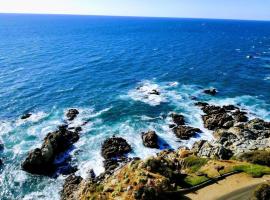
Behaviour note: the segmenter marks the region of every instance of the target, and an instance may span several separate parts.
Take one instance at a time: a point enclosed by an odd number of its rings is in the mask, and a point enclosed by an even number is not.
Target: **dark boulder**
[[[155,131],[149,131],[147,132],[143,132],[142,134],[142,138],[144,146],[151,148],[159,148],[158,141],[158,137]]]
[[[169,116],[172,117],[173,122],[177,125],[185,125],[185,120],[183,115],[175,113],[173,113]]]
[[[102,146],[102,156],[106,159],[122,156],[127,153],[128,153],[131,151],[131,147],[127,142],[126,140],[120,137],[113,137],[105,140]]]
[[[69,109],[66,115],[67,119],[70,121],[74,120],[77,116],[79,113],[80,112],[76,109]]]
[[[55,158],[61,153],[62,153],[68,150],[74,143],[78,141],[79,137],[78,133],[76,132],[72,132],[62,127],[58,130],[54,132],[48,133],[44,140],[43,144],[42,144],[41,148],[37,148],[30,152],[25,160],[22,164],[22,169],[30,173],[37,174],[47,175],[51,175],[55,172],[56,168],[56,166],[54,163]]]
[[[119,163],[117,159],[105,159],[103,162],[103,164],[106,172],[107,171],[112,171],[116,169],[119,165]]]
[[[200,129],[191,127],[189,126],[176,126],[178,127],[174,127],[173,130],[174,134],[179,138],[185,140],[187,140],[196,135],[196,133],[201,133],[202,131]]]
[[[206,89],[203,91],[205,94],[214,95],[217,93],[217,90],[213,88],[211,89]]]
[[[207,105],[202,108],[203,112],[204,112],[209,115],[211,114],[215,114],[226,113],[226,110],[223,108],[219,106],[211,105]]]
[[[196,102],[195,105],[200,107],[204,107],[210,105],[208,103],[204,102]]]
[[[29,118],[32,114],[31,113],[27,113],[23,115],[22,114],[21,119],[24,119],[22,120]]]
[[[223,107],[226,111],[230,111],[234,110],[239,109],[239,108],[233,105],[224,105]]]
[[[160,95],[160,92],[158,90],[154,89],[153,90],[149,92],[149,94],[158,95]]]

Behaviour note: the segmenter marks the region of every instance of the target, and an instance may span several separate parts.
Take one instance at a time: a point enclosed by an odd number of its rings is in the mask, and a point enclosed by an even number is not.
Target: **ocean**
[[[160,151],[156,149],[150,149],[143,146],[140,133],[150,129],[156,131],[159,137],[173,149],[183,146],[190,146],[198,139],[212,139],[212,133],[204,128],[201,118],[202,111],[193,104],[199,100],[221,105],[234,104],[247,110],[250,118],[259,117],[270,121],[270,22],[254,21],[157,18],[81,16],[0,14],[0,140],[4,145],[4,150],[0,152],[0,156],[4,164],[0,170],[0,200],[21,199],[45,199],[52,200],[60,198],[60,192],[65,176],[61,175],[57,178],[32,175],[21,170],[21,164],[30,150],[40,146],[47,133],[56,129],[65,120],[65,112],[70,108],[77,108],[81,112],[72,124],[78,125],[86,121],[90,121],[83,129],[80,139],[71,151],[72,160],[78,167],[77,174],[85,177],[88,170],[93,168],[96,174],[103,172],[102,159],[100,151],[102,142],[113,135],[121,136],[131,144],[133,150],[128,156],[145,158]],[[170,121],[169,112],[179,112],[185,116],[189,125],[200,128],[204,132],[187,141],[178,140],[168,127]],[[211,87],[217,88],[218,94],[213,97],[202,93],[203,89]],[[20,116],[29,112],[33,114],[28,120],[21,120]],[[160,91],[160,95],[147,95],[147,92],[153,89]],[[143,87],[146,93],[138,91],[136,87]]]

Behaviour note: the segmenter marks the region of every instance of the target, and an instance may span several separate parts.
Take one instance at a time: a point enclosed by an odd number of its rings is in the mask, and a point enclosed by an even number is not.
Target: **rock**
[[[206,89],[203,91],[205,94],[214,95],[217,93],[217,90],[213,88],[211,89]]]
[[[89,169],[91,170],[87,171],[87,178],[91,180],[94,180],[96,177],[95,173],[93,169]]]
[[[131,147],[127,142],[126,140],[120,137],[111,137],[113,138],[106,139],[103,144],[102,147],[102,156],[106,159],[122,156],[125,154],[130,152],[131,151]]]
[[[214,130],[218,128],[223,128],[227,126],[228,126],[228,122],[233,120],[232,116],[231,116],[226,113],[216,113],[218,114],[214,114],[204,115],[203,118],[205,128],[208,128],[210,130]]]
[[[204,102],[196,102],[195,105],[200,107],[204,107],[210,105],[208,103]]]
[[[169,128],[173,128],[177,125],[174,124],[169,124]]]
[[[76,197],[74,195],[74,191],[76,191],[77,190],[79,185],[83,179],[81,178],[83,177],[72,175],[71,175],[67,177],[63,186],[63,188],[61,192],[61,199],[64,200],[72,199],[76,199]]]
[[[174,134],[179,138],[185,140],[187,140],[196,135],[196,133],[201,133],[202,131],[200,129],[191,127],[189,126],[180,126],[182,125],[175,127],[173,129]]]
[[[234,118],[236,122],[247,122],[248,121],[248,117],[246,116],[244,115],[246,114],[240,113],[236,115],[235,118]]]
[[[103,162],[103,164],[106,172],[107,171],[112,171],[116,169],[119,165],[118,161],[115,159],[105,159]]]
[[[79,113],[80,112],[76,109],[69,109],[67,113],[66,114],[67,119],[70,121],[74,120]]]
[[[218,147],[214,150],[213,154],[219,158],[219,159],[226,160],[230,159],[233,155],[232,151],[223,147],[224,146],[220,146]]]
[[[0,169],[3,165],[3,162],[1,158],[0,161]]]
[[[191,151],[189,149],[185,148],[181,148],[178,152],[179,159],[180,158],[184,158],[189,156],[190,154],[191,156]]]
[[[224,105],[223,107],[226,111],[230,111],[234,110],[239,109],[239,108],[233,105]]]
[[[184,116],[180,114],[173,113],[170,115],[172,118],[173,122],[177,125],[185,125],[185,123]]]
[[[226,113],[226,110],[223,108],[219,106],[211,105],[207,105],[203,107],[202,106],[203,113],[204,111],[207,115],[214,114],[222,114]]]
[[[217,129],[213,134],[216,139],[218,139],[225,138],[227,142],[229,139],[229,141],[236,140],[237,136],[232,133],[228,132],[227,130],[221,129]]]
[[[198,142],[195,142],[192,148],[192,150],[197,156],[202,157],[216,158],[220,159],[224,159],[226,160],[232,157],[233,154],[231,150],[226,148],[221,145],[216,144],[212,144],[208,141],[202,140]]]
[[[149,92],[149,94],[158,95],[160,95],[160,92],[155,89],[153,89],[153,90]]]
[[[1,140],[0,143],[0,151],[1,153],[4,149],[4,144],[1,143]]]
[[[158,141],[158,137],[156,133],[154,132],[156,131],[149,131],[144,133],[142,133],[142,138],[144,146],[151,148],[159,148]]]
[[[21,119],[23,119],[23,120],[28,118],[31,117],[32,114],[31,113],[27,113],[23,115],[22,114]]]
[[[73,144],[78,141],[79,137],[78,133],[69,131],[62,127],[60,129],[54,132],[48,133],[44,140],[43,144],[42,144],[41,148],[37,148],[30,152],[25,160],[22,164],[22,169],[27,172],[35,174],[48,175],[52,175],[56,169],[56,167],[54,163],[55,158],[61,153],[62,153],[68,150],[72,145]]]

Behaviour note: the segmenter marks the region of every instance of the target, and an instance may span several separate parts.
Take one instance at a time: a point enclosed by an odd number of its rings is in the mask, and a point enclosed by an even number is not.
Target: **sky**
[[[270,20],[270,0],[0,0],[0,13],[29,13],[52,14],[69,14],[92,15],[102,15],[125,16],[138,16],[161,17],[172,17],[195,18],[208,18],[231,19],[269,20]]]

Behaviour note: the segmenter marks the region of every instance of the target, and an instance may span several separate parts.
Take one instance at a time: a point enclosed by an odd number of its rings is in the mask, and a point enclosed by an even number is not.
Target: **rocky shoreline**
[[[97,177],[84,180],[80,177],[72,175],[67,179],[62,192],[62,199],[170,199],[177,199],[181,197],[181,190],[211,179],[211,173],[219,175],[241,171],[257,176],[270,173],[270,123],[258,118],[249,120],[246,112],[233,105],[216,106],[203,102],[197,102],[196,105],[200,107],[205,114],[202,117],[205,128],[212,130],[215,140],[211,141],[201,140],[195,143],[191,149],[183,148],[174,151],[170,150],[164,150],[155,156],[143,161],[139,158],[129,159],[123,155],[131,150],[130,145],[122,138],[118,138],[114,137],[106,140],[103,144],[102,149],[102,154],[105,159],[104,163],[106,171]],[[188,139],[201,132],[199,128],[187,126],[185,120],[181,114],[174,113],[170,115],[174,124],[169,125],[176,137],[183,139]],[[154,131],[149,130],[148,132],[142,133],[142,141],[145,147],[152,148],[158,148],[158,137]],[[261,168],[258,172],[246,170],[252,167],[257,166],[257,164],[262,164]],[[256,158],[252,160],[248,159],[252,156]],[[76,182],[75,186],[71,187],[74,183]],[[259,154],[265,155],[260,157]],[[250,156],[246,156],[249,152]]]
[[[66,114],[67,121],[55,131],[47,134],[41,147],[30,151],[28,155],[22,164],[22,169],[30,173],[49,176],[56,176],[60,174],[69,175],[66,179],[61,194],[62,200],[81,199],[172,199],[177,199],[182,196],[181,191],[210,180],[215,177],[240,171],[256,176],[270,173],[270,123],[258,118],[249,120],[246,111],[234,105],[222,105],[224,106],[211,105],[205,102],[196,102],[195,105],[199,107],[203,112],[202,118],[204,127],[212,132],[215,139],[211,141],[201,140],[194,143],[191,149],[183,147],[173,151],[166,148],[155,156],[144,160],[137,158],[129,158],[128,155],[132,150],[132,146],[123,138],[115,136],[105,139],[102,145],[101,154],[104,159],[103,165],[105,169],[104,173],[96,176],[93,170],[89,169],[88,177],[85,179],[75,175],[77,168],[69,163],[68,152],[79,139],[82,128],[87,122],[77,127],[70,127],[69,122],[73,120],[80,114],[78,110],[74,109],[70,109]],[[171,118],[172,123],[168,125],[174,135],[181,140],[187,140],[203,132],[199,128],[190,126],[186,121],[185,117],[180,113],[173,113],[168,116]],[[155,131],[150,130],[141,133],[141,139],[145,148],[160,148],[159,138]],[[205,94],[214,95],[218,92],[214,89],[204,90]],[[56,163],[55,160],[63,155],[68,156],[60,163]],[[149,92],[152,95],[160,95],[160,91]],[[249,167],[257,167],[258,171],[253,172]],[[25,114],[21,119],[26,119],[32,114]]]

